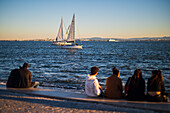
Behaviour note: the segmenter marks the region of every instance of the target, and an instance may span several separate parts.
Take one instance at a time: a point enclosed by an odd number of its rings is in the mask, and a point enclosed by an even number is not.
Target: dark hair
[[[163,80],[163,75],[161,70],[158,70],[158,77],[161,83]]]
[[[29,64],[28,63],[24,63],[23,66],[23,68],[25,68],[29,67]]]
[[[132,77],[133,79],[142,78],[142,73],[140,69],[136,69],[134,72],[134,73]]]
[[[163,78],[162,71],[160,70],[153,70],[152,72],[153,76],[151,77],[152,79],[151,85],[155,80],[156,82],[157,83],[163,82]]]
[[[99,70],[99,68],[95,66],[91,68],[91,75],[92,75],[96,74]]]
[[[137,79],[142,79],[142,73],[140,69],[137,69],[135,70],[130,83],[134,86]]]
[[[113,74],[117,76],[118,76],[119,72],[119,71],[115,66],[112,70]]]

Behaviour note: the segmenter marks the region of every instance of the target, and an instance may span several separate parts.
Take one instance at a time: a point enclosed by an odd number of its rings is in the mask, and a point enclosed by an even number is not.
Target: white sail
[[[61,19],[61,23],[58,34],[56,38],[56,41],[63,41],[63,19]]]
[[[73,17],[69,31],[69,33],[67,39],[68,42],[73,42],[75,39],[75,15],[73,15]]]

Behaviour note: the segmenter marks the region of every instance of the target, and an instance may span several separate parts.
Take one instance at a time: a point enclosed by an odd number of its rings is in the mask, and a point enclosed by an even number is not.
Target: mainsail
[[[73,42],[75,39],[75,15],[74,13],[73,17],[69,31],[68,37],[67,38],[67,42]]]
[[[61,19],[61,23],[58,34],[56,38],[56,41],[63,41],[63,19]]]

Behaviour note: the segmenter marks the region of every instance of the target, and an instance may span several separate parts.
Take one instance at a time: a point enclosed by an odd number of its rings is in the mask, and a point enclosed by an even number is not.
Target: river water
[[[97,76],[100,84],[104,90],[105,86],[106,78],[112,74],[112,69],[115,65],[119,69],[120,73],[120,77],[125,85],[128,78],[133,75],[135,69],[138,68],[142,70],[143,77],[147,84],[147,80],[151,75],[151,71],[155,69],[161,69],[163,73],[164,81],[166,89],[169,93],[170,89],[170,41],[159,41],[155,42],[151,41],[146,41],[138,42],[140,41],[128,42],[113,42],[95,41],[91,41],[83,42],[83,50],[75,50],[61,49],[60,47],[52,45],[52,42],[36,41],[0,41],[0,82],[6,82],[11,70],[23,65],[24,62],[28,62],[30,65],[29,69],[32,73],[32,81],[39,81],[41,87],[71,89],[78,91],[84,91],[85,77],[90,73],[90,69],[93,65],[99,67],[99,72]]]

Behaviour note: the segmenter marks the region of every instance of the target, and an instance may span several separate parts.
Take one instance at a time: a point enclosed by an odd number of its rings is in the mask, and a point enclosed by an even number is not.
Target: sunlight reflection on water
[[[1,62],[0,67],[0,79],[2,82],[6,82],[8,78],[9,74],[12,69],[17,68],[23,64],[24,62],[28,62],[30,64],[30,68],[29,68],[32,73],[32,79],[40,82],[41,86],[46,87],[53,87],[73,89],[80,90],[84,89],[85,78],[90,72],[90,68],[93,66],[99,66],[99,72],[98,76],[99,81],[103,88],[105,87],[106,78],[112,74],[112,69],[115,65],[120,71],[122,80],[124,84],[129,76],[131,76],[136,68],[140,68],[147,83],[147,78],[149,78],[151,74],[151,70],[157,69],[161,69],[163,72],[165,85],[167,90],[170,90],[170,55],[170,42],[120,42],[116,43],[102,42],[83,42],[83,50],[71,50],[62,49],[56,46],[52,46],[50,42],[34,42],[30,41],[20,42],[15,41],[11,42],[6,42],[0,41],[0,58]]]

